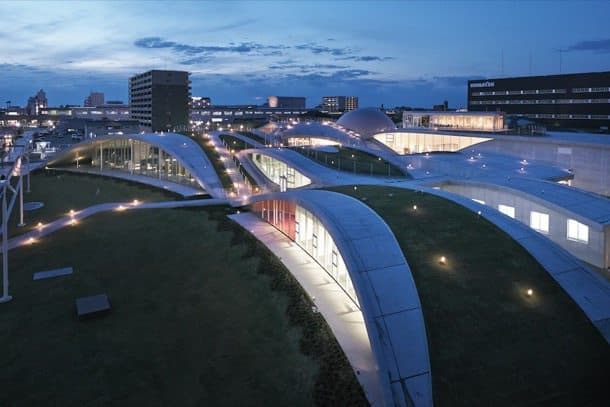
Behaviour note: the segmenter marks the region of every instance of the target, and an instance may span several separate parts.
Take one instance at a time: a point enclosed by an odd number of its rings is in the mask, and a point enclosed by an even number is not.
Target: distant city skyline
[[[0,2],[0,13],[9,24],[0,25],[3,53],[1,60],[0,99],[22,106],[41,88],[46,91],[50,105],[81,104],[90,91],[103,92],[107,99],[128,100],[128,77],[153,68],[191,71],[192,95],[211,97],[213,104],[263,104],[269,95],[306,96],[309,108],[319,104],[323,95],[354,95],[359,97],[361,106],[430,106],[448,99],[450,107],[466,107],[466,81],[472,78],[555,74],[562,73],[610,70],[610,30],[606,21],[610,11],[610,2],[595,1],[531,2],[271,2],[5,2]]]

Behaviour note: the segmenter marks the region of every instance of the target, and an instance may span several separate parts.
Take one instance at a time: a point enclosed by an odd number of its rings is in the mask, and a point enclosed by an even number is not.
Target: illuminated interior
[[[316,261],[353,301],[359,307],[357,297],[345,263],[332,237],[318,218],[313,214],[295,203],[283,200],[267,200],[258,202],[253,205],[253,211],[264,220],[272,225],[282,232],[292,240]]]
[[[440,151],[447,152],[453,152],[458,151],[476,144],[491,140],[491,138],[476,137],[472,137],[457,135],[429,133],[407,132],[391,132],[374,135],[374,138],[400,154],[411,154]]]
[[[311,184],[311,180],[307,177],[285,163],[270,156],[258,153],[251,154],[252,161],[261,172],[269,179],[276,184],[280,186],[282,190],[298,188]]]

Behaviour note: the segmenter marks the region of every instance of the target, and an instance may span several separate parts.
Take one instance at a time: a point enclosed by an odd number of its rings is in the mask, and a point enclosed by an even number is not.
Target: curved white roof
[[[313,213],[323,224],[330,234],[344,261],[355,289],[364,319],[372,349],[379,367],[379,379],[384,385],[388,405],[432,405],[432,388],[429,357],[425,325],[418,293],[409,266],[397,241],[390,228],[377,213],[357,199],[335,192],[319,190],[301,190],[253,197],[256,202],[272,199],[291,201]]]
[[[343,114],[337,121],[337,124],[348,129],[356,132],[360,134],[362,138],[369,138],[378,133],[386,131],[396,130],[396,127],[392,120],[383,112],[379,108],[371,107],[352,110],[352,111]]]
[[[49,165],[68,162],[74,162],[74,157],[80,155],[84,154],[94,146],[105,141],[130,139],[144,142],[159,148],[178,160],[181,165],[186,168],[201,187],[214,198],[225,198],[225,192],[218,176],[215,172],[213,166],[199,145],[189,137],[175,133],[146,133],[144,134],[108,135],[87,139],[62,152],[48,162]]]
[[[308,122],[304,123],[299,123],[282,132],[282,138],[303,137],[309,137],[326,139],[334,141],[338,143],[346,144],[354,142],[354,137],[349,134],[342,129],[332,125],[315,122]]]

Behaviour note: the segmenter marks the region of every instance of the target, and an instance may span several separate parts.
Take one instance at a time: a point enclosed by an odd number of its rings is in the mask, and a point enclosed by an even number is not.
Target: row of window
[[[566,235],[567,239],[573,241],[585,244],[588,244],[589,238],[589,230],[588,226],[573,219],[567,219],[567,231]],[[529,226],[533,229],[544,234],[549,234],[550,226],[550,216],[545,213],[534,211],[530,211],[530,215]],[[515,208],[509,205],[499,204],[498,207],[498,211],[512,218],[515,218]],[[485,202],[477,199],[472,200],[485,205]]]
[[[605,92],[610,92],[610,87],[591,87],[587,88],[573,88],[572,91],[574,93],[586,93]]]
[[[204,116],[232,116],[255,115],[272,115],[276,114],[293,115],[297,115],[306,113],[306,111],[256,111],[252,110],[238,111],[214,111],[204,110],[202,111],[193,111],[192,113],[197,115]]]
[[[472,101],[469,103],[473,105],[477,105],[520,104],[594,104],[603,104],[610,103],[610,98],[597,98],[595,99],[524,99],[502,100],[492,100],[476,101]]]
[[[517,95],[526,94],[524,95],[533,94],[564,94],[568,91],[565,89],[537,89],[535,90],[515,90],[511,91],[507,90],[497,91],[487,91],[473,92],[471,96],[483,96],[504,95]]]
[[[526,90],[508,90],[484,91],[472,92],[471,96],[482,96],[505,95],[524,95],[547,94],[563,94],[567,93],[567,89],[530,89]],[[573,93],[595,93],[610,92],[610,87],[586,87],[584,88],[572,88],[571,91]]]
[[[583,114],[525,114],[525,116],[529,118],[544,119],[583,119],[602,120],[606,120],[610,119],[610,115]]]

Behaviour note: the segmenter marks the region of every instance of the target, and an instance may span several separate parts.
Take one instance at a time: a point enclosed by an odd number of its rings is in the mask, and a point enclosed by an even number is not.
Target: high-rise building
[[[275,96],[268,96],[268,106],[271,108],[277,108],[300,109],[305,109],[306,98],[304,97]]]
[[[26,113],[29,115],[36,115],[40,114],[41,109],[48,107],[48,101],[45,93],[41,88],[35,96],[28,98],[26,109]]]
[[[552,127],[603,129],[607,130],[610,125],[610,72],[587,73],[473,80],[468,81],[468,111],[500,111],[513,115],[520,115]]]
[[[357,96],[324,96],[322,98],[321,107],[323,111],[331,113],[338,112],[345,112],[357,109],[359,107],[358,98]]]
[[[104,93],[98,92],[91,92],[90,95],[85,98],[84,103],[83,102],[84,107],[94,107],[101,106],[105,104],[105,100]]]
[[[190,87],[189,72],[179,71],[152,70],[134,76],[130,78],[129,98],[131,110],[131,118],[139,121],[140,125],[154,131],[183,131],[188,128],[189,118]]]

